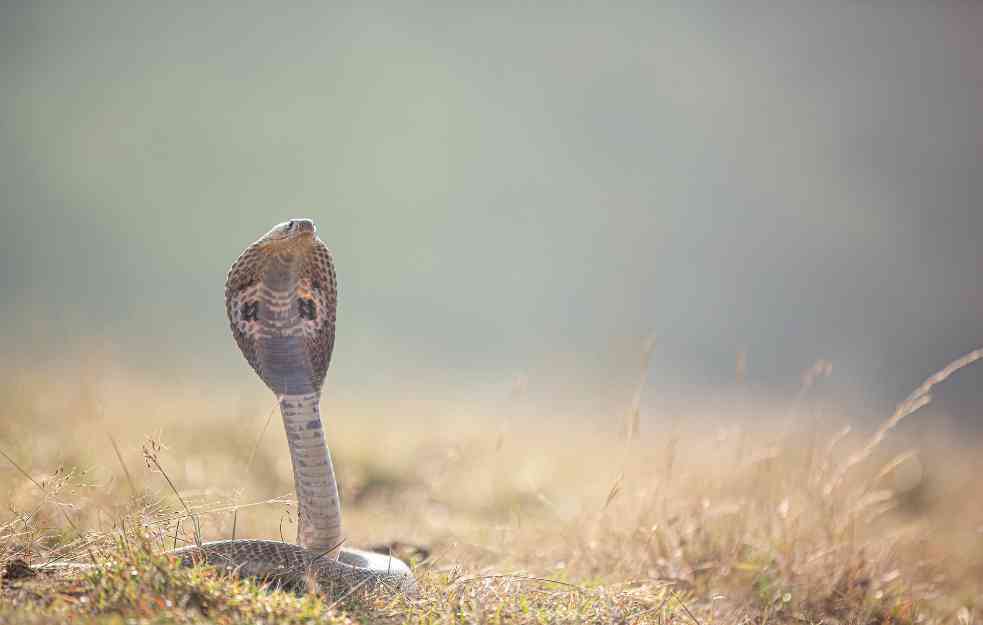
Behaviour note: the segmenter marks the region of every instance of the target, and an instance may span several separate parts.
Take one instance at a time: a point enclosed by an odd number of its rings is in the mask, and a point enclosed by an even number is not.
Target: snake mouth
[[[290,220],[277,225],[257,242],[258,246],[268,252],[277,253],[292,251],[299,251],[313,242],[316,236],[316,227],[311,219],[290,219]]]
[[[288,231],[288,235],[304,237],[302,236],[313,236],[316,232],[316,227],[311,219],[292,219],[287,222]]]
[[[280,242],[290,247],[298,245],[308,245],[313,241],[316,234],[316,228],[312,220],[306,219],[292,219],[284,224],[283,237]]]

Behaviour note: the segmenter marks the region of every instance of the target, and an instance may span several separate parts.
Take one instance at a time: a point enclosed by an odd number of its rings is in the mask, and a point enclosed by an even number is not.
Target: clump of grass
[[[179,566],[175,559],[158,553],[151,539],[130,535],[128,540],[120,540],[116,548],[103,551],[93,567],[82,570],[67,569],[52,573],[40,572],[24,578],[5,581],[6,615],[0,609],[0,619],[26,619],[99,623],[162,622],[272,623],[349,622],[345,616],[337,612],[316,595],[298,596],[290,593],[270,592],[261,584],[221,573],[210,567],[188,568]]]

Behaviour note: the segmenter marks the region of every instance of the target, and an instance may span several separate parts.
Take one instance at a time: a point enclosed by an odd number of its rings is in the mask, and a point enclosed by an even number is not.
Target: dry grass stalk
[[[931,402],[932,398],[930,392],[933,387],[944,381],[958,371],[983,358],[983,348],[970,352],[951,362],[931,376],[902,402],[897,407],[891,417],[884,422],[861,449],[850,456],[837,470],[824,488],[824,494],[828,496],[841,485],[847,473],[853,468],[868,458],[883,440],[887,433],[905,418]]]
[[[642,393],[646,384],[651,364],[651,360],[656,344],[656,335],[653,334],[646,338],[642,345],[641,361],[639,371],[639,377],[633,395],[626,426],[626,433],[628,441],[636,439],[640,436],[640,413]]]

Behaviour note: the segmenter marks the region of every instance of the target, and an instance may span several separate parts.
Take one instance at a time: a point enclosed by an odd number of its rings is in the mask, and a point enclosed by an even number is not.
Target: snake
[[[296,544],[272,540],[234,539],[205,542],[167,551],[186,565],[211,564],[244,576],[273,580],[292,588],[307,588],[312,581],[321,591],[349,594],[357,590],[417,594],[416,580],[407,564],[393,556],[344,546],[338,485],[320,414],[321,389],[329,366],[334,344],[338,289],[332,253],[319,236],[311,219],[297,218],[278,224],[246,248],[228,270],[225,287],[226,310],[233,337],[246,361],[277,398],[287,438],[298,505]]]

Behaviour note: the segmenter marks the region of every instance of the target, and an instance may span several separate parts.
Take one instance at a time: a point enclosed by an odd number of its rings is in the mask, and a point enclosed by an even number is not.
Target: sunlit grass
[[[290,467],[278,414],[266,425],[272,401],[260,395],[247,400],[120,375],[101,385],[23,372],[4,388],[0,446],[10,460],[0,459],[0,565],[8,570],[0,597],[0,623],[272,622],[572,622],[623,623],[936,622],[980,618],[983,566],[982,456],[974,449],[936,454],[930,440],[912,452],[890,455],[881,445],[892,426],[922,404],[932,386],[921,388],[872,434],[852,437],[832,431],[772,430],[767,415],[735,416],[736,426],[713,435],[683,426],[626,437],[620,416],[592,423],[545,420],[503,428],[499,418],[475,415],[452,418],[330,404],[328,434],[341,479],[346,532],[352,546],[390,546],[413,563],[421,588],[420,597],[331,597],[313,590],[297,595],[207,569],[180,569],[163,552],[192,540],[196,527],[206,539],[237,537],[295,538]],[[19,565],[53,561],[95,563],[95,568],[29,576]],[[904,479],[913,465],[932,469]],[[977,352],[956,365],[969,366]]]

